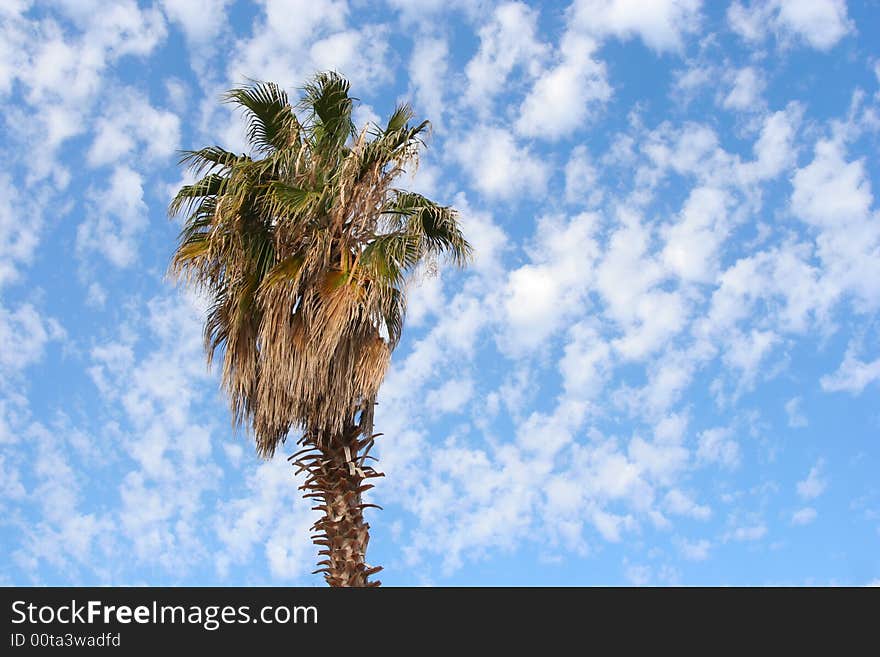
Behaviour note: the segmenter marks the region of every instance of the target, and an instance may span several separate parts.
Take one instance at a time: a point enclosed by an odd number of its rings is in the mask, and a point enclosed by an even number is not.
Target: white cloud
[[[441,124],[446,107],[444,96],[447,70],[447,61],[449,54],[446,40],[440,38],[422,37],[416,39],[410,60],[409,69],[409,77],[415,90],[416,106],[417,110],[424,113],[434,126]]]
[[[680,214],[680,219],[665,230],[666,242],[662,255],[664,263],[670,270],[685,281],[703,283],[713,282],[717,275],[718,259],[717,254],[728,232],[727,209],[730,199],[725,191],[709,187],[695,187],[690,193]]]
[[[805,507],[798,510],[792,515],[791,523],[794,525],[802,526],[810,524],[817,518],[817,513],[815,509],[810,507]]]
[[[530,459],[526,460],[515,450],[507,446],[489,453],[453,444],[447,444],[443,450],[431,450],[431,459],[414,473],[424,483],[415,485],[405,473],[395,469],[396,489],[402,484],[407,496],[402,502],[405,508],[415,513],[420,522],[419,529],[404,552],[404,558],[412,564],[419,563],[430,552],[441,556],[443,571],[449,572],[459,567],[465,557],[476,557],[492,547],[506,549],[527,536],[533,526],[535,505],[539,500],[539,482],[545,476],[541,468]],[[396,446],[386,443],[381,458],[384,466],[388,463],[385,455]],[[395,494],[385,486],[384,495]],[[391,467],[385,467],[386,474],[391,472]]]
[[[820,381],[823,390],[830,392],[846,391],[855,394],[859,394],[869,385],[880,379],[880,358],[869,362],[862,361],[856,355],[854,344],[849,344],[844,359],[839,367],[834,373],[823,376]]]
[[[89,284],[86,295],[86,304],[95,308],[103,308],[107,300],[107,294],[106,289],[97,282],[94,281]]]
[[[528,147],[518,145],[512,134],[500,127],[479,126],[469,132],[463,140],[449,144],[451,154],[463,167],[473,187],[490,198],[510,200],[520,196],[539,197],[543,195],[549,174],[548,166],[541,158],[531,152]]]
[[[661,418],[654,426],[654,437],[658,442],[678,444],[682,442],[688,425],[689,419],[687,413],[683,412],[681,413],[671,413]]]
[[[88,163],[94,166],[113,164],[123,159],[131,159],[132,152],[137,148],[138,160],[168,158],[179,148],[180,134],[180,122],[178,117],[170,112],[154,108],[143,95],[131,88],[126,88],[112,92],[113,101],[100,118],[95,121],[93,130],[95,135],[88,153]]]
[[[692,498],[682,491],[678,489],[671,489],[666,495],[664,499],[664,508],[670,513],[677,515],[685,516],[701,520],[708,520],[711,516],[711,508],[705,505],[701,505],[695,502]]]
[[[597,272],[597,288],[607,303],[609,316],[622,321],[629,321],[635,319],[636,301],[662,279],[663,272],[657,263],[648,255],[650,238],[650,231],[636,214],[627,210],[619,210],[619,224],[610,237]]]
[[[164,86],[168,105],[179,115],[185,112],[190,101],[192,92],[190,87],[187,83],[180,79],[175,77],[167,77],[164,82]]]
[[[607,82],[605,64],[593,58],[597,44],[591,39],[569,33],[564,36],[560,46],[560,63],[538,76],[531,90],[521,105],[515,127],[519,134],[538,138],[555,139],[566,136],[584,125],[595,107],[611,97],[611,88]]]
[[[144,329],[142,339],[146,344],[135,352],[131,345],[137,334],[122,329],[118,338],[92,347],[92,365],[89,371],[100,393],[106,430],[125,458],[118,480],[119,501],[114,536],[130,545],[128,552],[136,562],[159,566],[167,572],[179,575],[208,558],[205,532],[210,526],[197,521],[205,515],[206,501],[219,484],[222,470],[215,460],[211,430],[216,408],[206,408],[200,400],[214,400],[211,391],[216,390],[216,379],[205,369],[201,335],[202,304],[191,297],[158,297],[131,309]]]
[[[592,263],[599,251],[594,236],[599,217],[591,213],[582,213],[568,220],[558,216],[549,216],[539,219],[535,234],[536,242],[530,253],[531,262],[510,272],[502,296],[504,318],[502,342],[505,347],[516,352],[535,349],[554,333],[567,318],[583,309],[583,302],[590,289],[592,278]]]
[[[388,54],[388,29],[382,25],[366,25],[358,29],[350,29],[333,34],[312,44],[310,51],[312,70],[334,70],[342,72],[356,85],[362,87],[376,86],[387,81],[390,77],[391,68],[386,61]]]
[[[517,443],[528,452],[540,454],[541,458],[550,458],[573,441],[575,431],[583,420],[586,406],[579,401],[571,399],[561,399],[552,413],[534,411],[523,421],[519,425],[517,429]]]
[[[689,62],[685,68],[678,70],[673,73],[674,79],[674,97],[685,104],[689,103],[696,95],[698,91],[716,81],[717,70],[713,66],[703,62]]]
[[[307,575],[314,569],[316,548],[309,540],[309,528],[317,519],[317,514],[309,509],[309,505],[299,497],[297,486],[301,484],[301,477],[294,479],[292,466],[283,459],[277,458],[249,468],[245,488],[240,496],[232,496],[220,506],[214,518],[216,532],[223,547],[213,555],[215,566],[221,577],[227,577],[232,569],[255,559],[266,558],[273,580],[294,581]],[[264,554],[258,555],[261,548]]]
[[[620,400],[634,415],[643,417],[652,422],[667,414],[671,408],[684,394],[691,382],[697,366],[702,356],[689,350],[681,350],[668,347],[654,359],[649,361],[646,369],[647,383],[640,389],[626,393],[626,388],[621,390]]]
[[[20,500],[26,495],[26,490],[20,479],[20,472],[12,465],[7,463],[7,456],[0,454],[0,509],[5,513],[9,513],[5,505],[9,502]]]
[[[227,23],[226,9],[232,0],[162,0],[161,4],[167,16],[173,21],[180,25],[188,39],[195,44],[204,44],[219,34]]]
[[[642,476],[642,468],[618,450],[616,441],[609,440],[590,447],[573,450],[572,472],[579,472],[582,484],[590,494],[600,501],[624,501],[637,511],[648,512],[654,502],[655,490]]]
[[[697,459],[703,463],[712,463],[721,465],[725,467],[732,468],[738,465],[740,461],[740,452],[739,445],[733,437],[733,433],[730,429],[722,428],[713,428],[701,432],[698,437]]]
[[[22,103],[5,116],[10,134],[27,146],[30,155],[24,160],[32,179],[64,176],[54,152],[67,139],[84,131],[89,124],[87,117],[96,100],[101,97],[106,69],[125,56],[141,57],[151,53],[166,35],[162,13],[156,8],[140,8],[135,0],[120,0],[113,3],[85,3],[58,5],[54,9],[63,11],[80,31],[65,29],[55,20],[26,19],[21,16],[4,25],[1,42],[12,44],[12,51],[7,53],[0,46],[0,93],[8,93],[14,80],[22,85],[19,97]]]
[[[364,24],[355,29],[345,25],[349,15],[349,5],[343,0],[262,0],[263,11],[254,22],[250,37],[238,40],[227,68],[227,78],[236,83],[248,78],[271,80],[286,88],[298,87],[317,70],[335,69],[346,75],[352,83],[355,96],[358,89],[380,84],[388,80],[392,70],[386,59],[388,54],[387,27],[374,24]]]
[[[851,30],[852,25],[847,16],[847,9],[845,0],[783,0],[779,4],[779,22],[795,33],[803,37],[814,47],[822,50],[826,50],[833,46],[846,34]]]
[[[709,553],[712,545],[707,539],[701,539],[696,541],[692,541],[682,540],[678,541],[678,546],[681,553],[684,558],[691,561],[706,561],[709,557]]]
[[[14,312],[0,306],[0,371],[8,376],[40,361],[43,357],[48,343],[62,338],[64,331],[55,319],[48,318],[30,303],[26,303],[19,306]]]
[[[94,345],[90,355],[92,363],[89,371],[98,387],[96,418],[102,424],[100,433],[86,438],[79,429],[62,423],[49,429],[38,423],[29,424],[25,435],[41,458],[34,460],[34,499],[39,501],[38,519],[30,524],[14,557],[25,570],[36,573],[43,562],[59,570],[74,581],[82,572],[93,582],[120,583],[134,565],[157,566],[174,577],[184,576],[195,564],[203,562],[209,554],[204,546],[204,525],[200,524],[207,492],[216,488],[222,472],[212,460],[210,432],[197,416],[205,409],[194,402],[214,386],[203,386],[211,379],[204,368],[199,320],[203,308],[168,298],[154,300],[143,306],[133,300],[129,306],[129,316],[120,327],[118,340]],[[91,479],[101,481],[99,507],[88,506],[86,487]],[[84,455],[90,468],[87,472],[70,458],[76,453]],[[109,554],[127,554],[126,563],[113,563]],[[139,336],[130,330],[131,320],[136,318],[136,324],[146,330]],[[113,477],[100,469],[108,461],[117,469]],[[138,354],[131,346],[138,336],[141,340]],[[205,415],[212,420],[217,410],[212,408]]]
[[[126,165],[119,165],[113,171],[107,188],[102,190],[92,190],[89,195],[90,201],[88,214],[77,230],[77,249],[80,253],[99,252],[114,265],[121,268],[131,266],[137,258],[137,239],[147,224],[147,207],[143,198],[143,177]]]
[[[633,526],[633,519],[630,515],[622,516],[606,512],[596,508],[592,513],[591,520],[595,528],[604,539],[609,542],[616,543],[620,541],[622,537],[622,531]]]
[[[770,337],[752,339],[736,329],[737,325],[747,321],[759,301],[773,300],[768,312],[768,321],[786,331],[802,332],[807,330],[814,315],[821,315],[827,308],[829,300],[818,279],[820,272],[806,261],[809,252],[806,248],[787,245],[782,248],[774,248],[741,258],[720,275],[718,286],[713,293],[708,312],[705,317],[696,322],[695,333],[707,341],[707,348],[713,348],[714,341],[734,339],[741,342],[740,362],[748,366],[748,353],[760,355],[759,346]],[[755,351],[748,348],[751,343]]]
[[[433,26],[440,13],[454,11],[462,11],[470,21],[474,21],[483,15],[483,6],[473,0],[388,0],[387,4],[400,12],[404,25],[409,28],[414,23],[419,24],[419,27]]]
[[[625,575],[630,584],[637,587],[647,586],[651,582],[652,574],[651,568],[649,566],[641,564],[630,564],[626,566]]]
[[[425,401],[429,410],[438,413],[460,413],[468,402],[472,399],[474,392],[474,384],[472,378],[458,378],[448,380],[444,384],[428,393]]]
[[[406,311],[406,325],[413,328],[423,326],[429,318],[436,314],[444,307],[446,302],[443,292],[443,280],[440,274],[434,275],[423,266],[413,274],[408,283],[406,290],[407,294]]]
[[[756,111],[761,109],[762,104],[761,95],[765,86],[765,82],[759,71],[755,67],[747,66],[734,72],[729,77],[731,88],[728,94],[723,98],[722,107],[742,111]]]
[[[728,9],[727,16],[731,28],[745,40],[755,42],[763,41],[772,30],[783,43],[793,40],[803,40],[815,49],[828,50],[853,29],[852,22],[848,19],[845,0],[754,0],[747,6],[738,1],[733,3]]]
[[[0,12],[4,12],[4,20],[0,27],[0,70],[0,97],[8,94],[20,71],[27,63],[27,48],[26,30],[21,29],[26,25],[22,15],[28,5],[21,1],[17,6],[9,2],[2,4]]]
[[[9,175],[0,172],[0,289],[20,276],[18,265],[30,263],[38,243],[43,223],[42,210],[36,203],[18,190]],[[20,219],[25,213],[28,218],[27,222]]]
[[[495,221],[491,214],[476,209],[471,206],[465,194],[461,193],[455,196],[453,205],[459,213],[459,219],[462,230],[474,250],[474,260],[470,267],[478,272],[487,276],[494,276],[500,273],[502,266],[501,259],[505,250],[509,247],[509,239],[506,233]]]
[[[59,7],[79,27],[89,34],[97,44],[116,56],[127,54],[146,55],[164,38],[166,33],[164,21],[160,11],[155,7],[141,9],[135,0],[117,0],[111,3],[102,2],[98,0],[83,0],[76,2],[61,3]]]
[[[565,168],[565,200],[571,204],[584,203],[589,207],[595,207],[600,203],[603,197],[603,191],[599,182],[599,176],[585,145],[578,145],[572,151]]]
[[[862,159],[846,163],[844,147],[839,141],[822,140],[816,144],[814,160],[808,165],[797,170],[792,180],[793,188],[791,203],[792,212],[809,223],[822,227],[852,223],[863,218],[868,214],[872,199],[870,183],[866,176]]]
[[[548,267],[539,265],[525,265],[512,272],[508,278],[505,311],[508,321],[508,335],[512,335],[515,344],[530,348],[538,347],[558,326],[562,318],[558,311],[557,301],[562,292],[561,287],[553,277]]]
[[[822,473],[824,466],[824,462],[820,459],[810,470],[807,477],[803,480],[797,483],[796,487],[798,495],[805,500],[809,500],[817,498],[826,490],[828,483],[827,479]]]
[[[816,144],[814,159],[806,166],[796,171],[792,180],[791,212],[808,224],[816,233],[817,253],[824,266],[823,283],[830,298],[838,298],[848,293],[853,296],[859,310],[869,312],[880,307],[880,223],[871,209],[873,198],[864,160],[846,161],[846,146],[839,139],[821,140]]]
[[[508,78],[515,68],[522,66],[530,76],[536,74],[540,61],[545,56],[546,47],[538,41],[536,34],[537,11],[520,2],[507,2],[496,7],[489,21],[479,29],[480,46],[477,52],[465,67],[467,86],[465,97],[469,103],[485,114],[491,108],[494,97],[507,86]]]
[[[658,289],[665,276],[662,266],[650,252],[652,228],[635,212],[621,207],[618,211],[618,226],[611,234],[597,271],[595,288],[606,304],[605,314],[615,322],[623,334],[612,342],[614,349],[626,359],[639,360],[660,349],[684,327],[687,312],[685,299],[681,292]]]
[[[760,190],[756,184],[772,179],[794,164],[797,153],[795,140],[805,107],[797,102],[791,102],[782,110],[765,115],[759,123],[757,116],[750,124],[750,131],[760,126],[760,135],[752,146],[756,159],[745,162],[740,154],[728,152],[721,147],[718,134],[713,127],[702,123],[686,122],[678,127],[665,121],[652,131],[642,136],[639,150],[647,160],[635,169],[637,188],[653,194],[671,173],[694,179],[703,187],[720,190],[736,198],[732,193],[745,194],[755,210],[760,208]],[[634,158],[632,138],[630,136],[627,158],[611,157],[611,163],[632,167]]]
[[[749,525],[737,527],[727,534],[724,538],[741,542],[748,541],[757,541],[764,537],[767,533],[767,528],[765,524],[761,524]]]
[[[587,553],[590,528],[606,542],[622,541],[626,532],[638,531],[641,516],[660,526],[666,519],[653,508],[655,493],[646,476],[659,481],[678,467],[665,452],[678,454],[677,444],[651,444],[641,440],[631,441],[628,453],[619,451],[616,440],[593,437],[587,445],[576,442],[575,435],[584,420],[586,407],[570,399],[561,400],[552,413],[535,412],[519,421],[515,444],[495,439],[483,448],[466,447],[457,432],[446,439],[442,450],[427,450],[427,436],[412,429],[419,426],[418,411],[403,421],[399,398],[380,405],[377,426],[387,433],[380,443],[382,468],[389,475],[378,494],[398,500],[418,520],[404,552],[407,564],[429,566],[428,554],[441,556],[444,573],[459,568],[465,559],[478,559],[490,549],[506,550],[540,535],[543,546],[560,544],[580,554]],[[698,506],[692,513],[702,517],[706,511]],[[627,510],[611,509],[611,505],[626,505]]]
[[[778,336],[772,331],[763,331],[756,328],[747,333],[736,331],[729,338],[722,358],[725,364],[738,369],[740,373],[739,389],[750,389],[759,373],[760,367],[778,340]]]
[[[754,145],[755,161],[742,165],[741,169],[745,174],[747,178],[754,177],[759,180],[772,179],[794,163],[796,153],[794,145],[795,136],[803,115],[803,109],[798,103],[791,103],[786,108],[769,115],[764,121],[759,138]]]
[[[611,349],[595,328],[586,322],[580,322],[569,328],[569,338],[564,348],[564,354],[559,364],[559,370],[563,378],[563,383],[567,396],[578,399],[592,399],[600,393],[608,378],[611,368]]]
[[[684,446],[667,443],[659,443],[649,442],[637,436],[629,442],[628,455],[632,462],[637,464],[648,480],[665,485],[671,485],[676,480],[677,476],[687,468],[690,458],[689,450]]]
[[[652,174],[659,179],[669,170],[679,174],[692,176],[704,184],[717,187],[725,187],[735,180],[731,170],[735,162],[734,158],[720,147],[718,136],[714,129],[707,125],[688,122],[679,128],[674,128],[668,123],[661,124],[657,129],[648,135],[642,149],[656,169]]]
[[[106,516],[84,512],[83,476],[73,467],[63,431],[57,433],[36,422],[27,428],[27,441],[37,449],[41,457],[33,463],[33,477],[29,484],[31,494],[37,503],[37,518],[24,529],[20,547],[12,553],[13,560],[37,581],[39,564],[44,561],[71,576],[75,571],[75,566],[87,566],[92,573],[92,579],[103,582],[107,580],[109,568],[100,564],[107,559],[107,543],[112,540],[113,525]],[[104,549],[100,558],[96,559],[93,550],[103,545]]]
[[[573,6],[574,22],[579,28],[598,37],[613,36],[623,39],[639,36],[647,46],[658,52],[682,50],[685,35],[695,32],[699,28],[701,0],[655,0],[651,2],[643,2],[639,0],[577,0]]]
[[[379,126],[383,125],[383,121],[371,105],[362,102],[356,104],[352,112],[352,119],[354,123],[358,128],[362,128],[369,124]],[[421,173],[424,171],[420,168],[419,172],[412,173]],[[411,179],[417,176],[411,175]],[[427,178],[431,176],[424,176]]]
[[[794,428],[803,428],[808,426],[808,421],[802,408],[803,399],[800,396],[792,398],[786,402],[785,409],[788,420],[788,426]]]

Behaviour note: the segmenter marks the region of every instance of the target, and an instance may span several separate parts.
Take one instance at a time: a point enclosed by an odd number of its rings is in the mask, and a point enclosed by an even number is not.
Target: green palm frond
[[[216,197],[221,194],[226,183],[227,178],[217,174],[212,173],[193,184],[183,186],[177,193],[169,206],[169,214],[175,215],[183,211],[189,214],[192,212],[194,206],[198,206],[202,199]]]
[[[394,287],[400,287],[407,272],[416,266],[425,254],[424,245],[421,234],[405,231],[380,234],[365,247],[361,257],[363,265],[376,279]]]
[[[457,212],[451,207],[441,206],[417,193],[397,191],[393,202],[386,211],[390,215],[398,217],[397,226],[409,233],[422,236],[426,243],[426,251],[449,256],[456,265],[463,266],[472,258],[472,249],[460,229]]]
[[[390,117],[386,125],[385,132],[386,134],[396,132],[404,128],[414,116],[412,108],[408,103],[404,103],[397,106],[395,110]]]
[[[227,173],[232,168],[245,162],[251,161],[247,155],[237,155],[217,146],[209,146],[195,151],[183,151],[179,164],[185,165],[194,175],[199,176],[216,169],[222,174]]]
[[[304,86],[304,95],[301,105],[312,117],[310,128],[315,144],[318,148],[334,154],[343,147],[347,139],[354,135],[355,128],[352,120],[353,100],[349,95],[350,83],[342,76],[334,72],[325,72],[316,76],[314,80]]]
[[[268,206],[273,214],[277,216],[288,217],[302,214],[307,212],[322,199],[321,191],[299,188],[280,181],[271,181],[266,192]]]
[[[402,336],[404,322],[406,311],[406,299],[404,294],[399,288],[391,288],[387,301],[382,305],[382,318],[388,337],[389,343],[392,349],[397,346]]]
[[[249,85],[235,88],[224,94],[223,101],[238,105],[243,108],[248,116],[247,139],[258,152],[263,154],[290,146],[297,137],[299,126],[288,99],[287,93],[275,83],[265,82],[253,82]]]

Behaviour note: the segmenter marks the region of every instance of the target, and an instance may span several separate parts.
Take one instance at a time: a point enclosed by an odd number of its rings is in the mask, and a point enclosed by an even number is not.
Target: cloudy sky
[[[381,468],[369,561],[385,565],[386,585],[576,584],[866,584],[880,582],[880,205],[873,196],[880,187],[880,15],[869,0],[575,0],[572,4],[438,0],[266,0],[257,3],[229,0],[5,0],[0,18],[0,584],[320,584],[307,529],[314,520],[283,457],[260,462],[246,436],[233,431],[215,372],[206,369],[201,350],[202,301],[174,288],[163,276],[179,227],[164,212],[174,190],[188,180],[176,164],[179,150],[214,143],[243,150],[242,120],[217,101],[222,91],[249,78],[277,81],[293,93],[316,70],[337,69],[352,80],[359,123],[380,119],[405,98],[434,125],[427,153],[407,185],[457,207],[478,256],[470,269],[415,277],[406,331],[385,384],[377,414]]]

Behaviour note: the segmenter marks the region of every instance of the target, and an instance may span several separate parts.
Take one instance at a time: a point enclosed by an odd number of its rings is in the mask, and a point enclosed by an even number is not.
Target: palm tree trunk
[[[314,543],[320,547],[319,555],[325,557],[317,564],[322,567],[313,572],[323,572],[326,582],[332,587],[355,587],[380,586],[380,581],[369,581],[369,577],[381,570],[381,566],[371,568],[366,562],[366,553],[369,540],[369,525],[364,519],[364,509],[375,505],[362,503],[362,493],[374,486],[364,483],[366,479],[383,475],[364,463],[375,436],[360,439],[361,429],[352,423],[343,434],[319,442],[305,436],[300,442],[305,448],[290,458],[298,468],[297,472],[307,471],[307,480],[300,489],[307,491],[303,497],[318,499],[321,503],[312,509],[322,511],[322,517],[312,526]]]

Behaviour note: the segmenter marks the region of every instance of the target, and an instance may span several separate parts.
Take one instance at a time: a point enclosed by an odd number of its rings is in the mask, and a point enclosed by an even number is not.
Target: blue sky
[[[381,394],[376,420],[383,478],[374,493],[369,561],[384,565],[383,582],[396,585],[863,584],[880,583],[880,205],[876,200],[880,122],[880,22],[875,3],[839,0],[652,0],[576,0],[571,4],[444,0],[267,0],[11,1],[0,8],[0,429],[0,584],[320,585],[307,529],[314,520],[283,457],[260,462],[246,436],[233,431],[217,377],[204,366],[199,328],[205,302],[168,284],[163,275],[179,229],[164,213],[173,191],[188,179],[176,164],[178,150],[212,143],[244,149],[241,118],[217,101],[224,90],[249,78],[277,81],[292,92],[316,70],[336,69],[352,79],[359,123],[381,118],[403,99],[433,122],[433,134],[417,172],[404,184],[456,206],[478,256],[468,271],[418,272],[411,284],[408,323]]]

